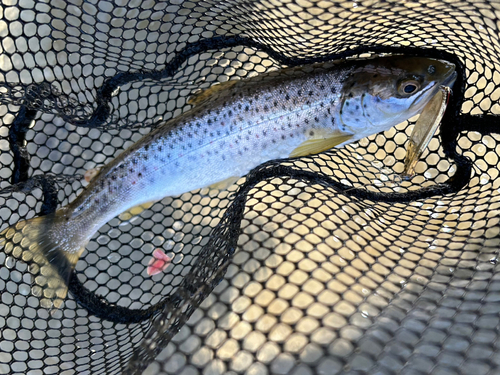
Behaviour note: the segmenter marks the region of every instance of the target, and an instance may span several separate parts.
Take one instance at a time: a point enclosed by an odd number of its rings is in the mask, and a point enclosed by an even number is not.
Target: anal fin
[[[352,138],[355,135],[351,134],[339,133],[335,133],[325,138],[312,139],[305,141],[290,153],[290,157],[298,157],[321,153],[345,142]]]
[[[143,211],[152,207],[155,202],[149,202],[135,206],[124,212],[123,212],[118,216],[120,220],[124,221],[128,221],[129,220],[133,217],[143,212]]]
[[[238,181],[241,178],[238,176],[233,176],[226,179],[210,185],[209,184],[208,188],[214,190],[224,190],[226,189]]]

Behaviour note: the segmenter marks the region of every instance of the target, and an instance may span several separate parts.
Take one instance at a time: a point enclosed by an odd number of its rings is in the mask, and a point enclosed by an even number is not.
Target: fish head
[[[343,86],[340,115],[341,127],[356,134],[357,139],[386,130],[420,113],[428,102],[438,91],[440,86],[451,87],[456,79],[455,65],[447,61],[429,58],[396,56],[368,60],[354,67]]]

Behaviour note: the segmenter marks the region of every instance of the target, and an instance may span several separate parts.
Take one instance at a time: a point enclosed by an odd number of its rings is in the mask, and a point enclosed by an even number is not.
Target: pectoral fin
[[[229,89],[240,81],[236,80],[230,80],[232,81],[221,82],[223,83],[216,84],[206,89],[194,94],[188,101],[188,104],[197,105],[204,102],[210,98],[215,94],[221,91]]]
[[[101,168],[97,167],[95,168],[93,168],[86,171],[84,175],[84,178],[86,182],[89,182],[96,177],[99,173]]]
[[[340,133],[336,133],[326,138],[314,139],[308,140],[304,142],[290,153],[290,157],[299,157],[314,154],[320,153],[330,149],[351,139],[355,135],[351,134]]]
[[[214,190],[224,190],[228,188],[228,187],[232,185],[240,179],[240,177],[238,176],[233,176],[231,177],[216,183],[209,185],[208,188]]]

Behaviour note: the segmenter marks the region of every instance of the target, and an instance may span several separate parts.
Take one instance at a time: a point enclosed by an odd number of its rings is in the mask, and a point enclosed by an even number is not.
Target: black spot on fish
[[[321,89],[319,90],[324,90],[325,88],[325,87],[322,83],[319,88]]]
[[[345,103],[346,106],[349,106],[349,102],[347,100]]]
[[[297,92],[297,95],[300,97],[302,94],[302,90],[299,89]]]
[[[348,98],[350,98],[354,97],[353,96],[352,92],[351,94],[350,92],[348,96],[350,97]]]
[[[331,87],[330,92],[331,90],[331,93],[335,94],[336,92],[336,88],[335,87]]]
[[[238,105],[238,109],[241,109],[242,107],[241,103],[239,104]]]
[[[367,108],[367,105],[365,104],[362,106],[365,108]]]
[[[306,119],[303,121],[307,124],[309,124],[309,120],[307,119]]]
[[[285,140],[287,138],[285,137],[287,136],[283,135],[281,136],[282,140]]]
[[[313,91],[312,90],[308,92],[309,97],[310,96],[313,96]]]
[[[229,110],[228,113],[229,116],[232,116],[233,113],[232,110]]]
[[[266,112],[269,110],[269,107],[266,105],[265,104],[264,109]]]
[[[289,101],[287,100],[290,100],[290,96],[287,94],[286,93],[285,100]]]
[[[244,109],[246,113],[247,112],[248,112],[250,108],[248,105],[244,107],[246,108]]]
[[[313,119],[317,122],[318,122],[321,120],[317,117],[316,117]]]
[[[355,109],[358,110],[359,110],[359,105],[356,105]]]
[[[310,136],[314,136],[314,131],[311,130],[309,133]]]
[[[140,178],[142,177],[142,173],[140,171],[138,174],[139,179]]]
[[[275,108],[278,104],[278,102],[276,101],[275,102],[274,100],[273,105]]]

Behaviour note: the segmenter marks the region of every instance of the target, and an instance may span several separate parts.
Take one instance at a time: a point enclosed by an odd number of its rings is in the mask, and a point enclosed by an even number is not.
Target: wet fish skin
[[[235,176],[243,176],[252,168],[268,160],[315,153],[383,131],[419,113],[440,85],[450,81],[454,73],[454,64],[432,59],[400,57],[393,56],[365,61],[355,60],[285,69],[213,88],[193,100],[197,104],[189,111],[167,122],[144,137],[100,170],[87,187],[73,202],[50,215],[19,222],[0,233],[0,242],[6,252],[19,259],[35,263],[39,269],[39,276],[34,280],[42,296],[42,304],[47,307],[59,307],[66,295],[69,275],[88,242],[101,226],[117,215],[135,206],[211,185]],[[416,92],[406,93],[408,82],[416,84]]]

